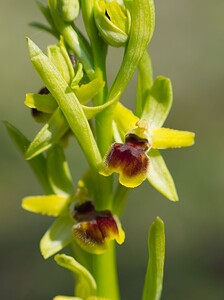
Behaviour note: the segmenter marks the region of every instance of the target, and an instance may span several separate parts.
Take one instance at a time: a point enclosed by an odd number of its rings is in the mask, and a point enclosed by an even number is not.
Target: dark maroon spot
[[[106,9],[105,11],[105,15],[110,21],[111,19]]]
[[[49,94],[50,93],[48,89],[45,87],[43,87],[43,89],[42,87],[38,93],[39,94],[44,95],[45,94]]]
[[[125,143],[136,148],[142,149],[142,150],[146,151],[148,150],[150,146],[148,140],[148,139],[141,138],[136,135],[132,133],[128,134],[127,134],[125,138]]]

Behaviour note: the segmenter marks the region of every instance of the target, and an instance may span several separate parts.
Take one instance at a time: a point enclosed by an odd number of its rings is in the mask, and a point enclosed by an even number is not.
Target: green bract
[[[122,5],[115,1],[110,2],[101,0],[96,0],[95,2],[94,13],[96,25],[98,29],[100,34],[105,41],[107,43],[112,46],[117,47],[121,46],[127,42],[129,33],[131,19],[130,21],[130,15],[128,10]]]

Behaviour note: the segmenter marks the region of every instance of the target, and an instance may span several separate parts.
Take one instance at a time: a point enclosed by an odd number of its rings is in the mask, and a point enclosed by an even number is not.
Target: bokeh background
[[[153,61],[155,76],[164,75],[171,78],[174,91],[174,105],[166,123],[167,127],[196,131],[196,144],[193,148],[165,151],[164,156],[175,180],[180,199],[178,203],[169,202],[146,183],[132,193],[122,220],[127,235],[125,245],[118,248],[119,274],[121,286],[122,299],[140,300],[147,260],[147,234],[149,226],[158,215],[164,220],[166,227],[166,258],[163,300],[224,300],[224,292],[224,134],[224,20],[223,16],[224,0],[161,0],[156,2],[156,30],[150,46],[150,50]],[[72,279],[69,272],[57,266],[52,259],[44,261],[39,253],[38,242],[52,220],[48,218],[28,213],[22,210],[20,204],[24,196],[43,193],[30,169],[10,140],[1,121],[0,128],[0,286],[0,298],[8,300],[47,300],[58,294],[72,294]],[[28,34],[42,49],[49,43],[55,42],[50,36],[28,26],[29,21],[43,21],[34,1],[26,0],[0,0],[0,120],[7,120],[17,126],[31,139],[40,128],[32,120],[30,113],[23,104],[25,93],[38,91],[42,85],[29,62],[25,39]],[[81,169],[86,163],[76,143],[72,141],[68,154],[74,179],[76,182]],[[110,81],[115,76],[120,59],[120,50],[112,50],[108,62],[108,66]],[[129,105],[133,107],[135,82],[133,81],[122,99]]]

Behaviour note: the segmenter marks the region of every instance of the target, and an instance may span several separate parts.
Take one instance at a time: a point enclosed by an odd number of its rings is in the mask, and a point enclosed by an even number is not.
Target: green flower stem
[[[112,242],[111,241],[109,249],[104,253],[100,255],[94,255],[93,257],[93,261],[94,277],[96,281],[97,287],[97,296],[101,297],[105,297],[111,300],[118,300],[120,299],[118,286],[117,274],[116,265],[115,244],[116,243]]]
[[[107,46],[99,35],[97,28],[95,24],[94,15],[93,9],[94,9],[94,0],[82,0],[82,12],[86,30],[90,40],[92,49],[93,57],[94,64],[95,76],[105,81],[106,84],[104,88],[93,100],[94,104],[97,105],[103,104],[107,99],[106,95],[107,95],[106,65],[105,60],[106,62]],[[101,155],[105,155],[105,154],[109,147],[111,143],[112,139],[112,121],[111,112],[109,114],[105,112],[96,117],[96,132],[97,140],[99,148]]]

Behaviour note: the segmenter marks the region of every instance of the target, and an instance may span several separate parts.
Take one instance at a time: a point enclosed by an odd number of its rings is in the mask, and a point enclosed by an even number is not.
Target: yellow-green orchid
[[[119,173],[119,180],[122,185],[133,188],[141,184],[147,178],[152,185],[169,199],[174,201],[178,200],[176,189],[172,178],[158,149],[186,147],[190,146],[194,144],[194,132],[176,130],[162,127],[170,109],[172,101],[172,90],[170,81],[167,78],[160,76],[155,81],[145,102],[144,108],[141,117],[139,118],[123,105],[118,102],[114,115],[114,136],[116,143],[112,145],[104,160],[104,164],[100,170],[101,174],[107,176],[115,172]],[[132,134],[132,140],[130,143],[130,134]],[[141,147],[138,146],[141,141]],[[133,135],[135,140],[133,143]]]

